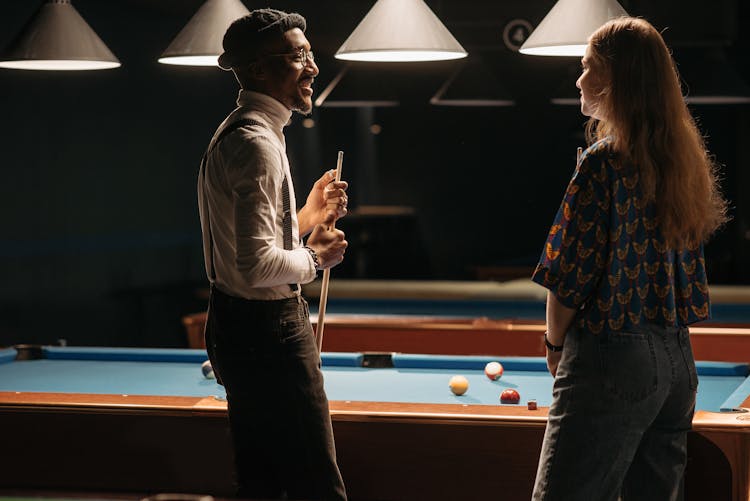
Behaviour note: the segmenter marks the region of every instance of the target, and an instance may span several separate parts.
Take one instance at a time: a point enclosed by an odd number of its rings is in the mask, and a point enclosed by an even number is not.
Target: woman
[[[709,318],[709,302],[702,243],[726,220],[726,203],[717,189],[716,169],[682,97],[678,77],[670,53],[658,31],[643,19],[621,18],[606,23],[590,37],[577,86],[581,91],[581,113],[590,117],[586,130],[590,147],[583,152],[552,227],[533,280],[548,289],[546,342],[548,367],[556,381],[534,491],[534,499],[617,500],[665,500],[677,498],[686,461],[686,435],[691,426],[698,383],[686,325]]]

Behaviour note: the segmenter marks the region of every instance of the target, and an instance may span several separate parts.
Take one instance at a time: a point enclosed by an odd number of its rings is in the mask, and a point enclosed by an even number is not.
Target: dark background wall
[[[237,88],[232,75],[219,70],[165,66],[155,60],[198,8],[202,0],[77,0],[73,4],[124,64],[117,70],[69,73],[0,70],[1,205],[0,218],[0,345],[67,339],[70,344],[176,346],[185,344],[180,315],[206,308],[196,291],[206,286],[194,192],[199,159],[215,127],[234,106]],[[491,76],[517,103],[508,109],[430,106],[429,99],[456,67],[452,62],[399,70],[354,89],[364,94],[396,82],[401,106],[392,108],[318,108],[313,112],[314,128],[303,127],[300,116],[288,128],[288,145],[300,202],[310,185],[325,169],[335,167],[336,150],[345,150],[345,177],[351,181],[352,216],[340,222],[352,245],[336,276],[344,278],[476,279],[495,267],[533,267],[573,168],[576,147],[583,144],[583,118],[575,106],[555,106],[548,100],[567,82],[572,85],[579,62],[575,59],[532,58],[509,51],[502,42],[502,29],[511,19],[524,18],[536,26],[555,1],[427,1],[474,58],[481,57]],[[750,153],[750,105],[695,106],[691,107],[724,173],[724,190],[732,202],[734,218],[706,248],[712,282],[750,285]],[[750,22],[750,7],[741,0],[648,2],[637,0],[622,3],[631,14],[644,16],[662,28],[680,63],[680,51],[707,46],[723,47],[733,68],[750,82],[749,36],[737,28]],[[249,9],[266,6],[302,12],[308,19],[308,33],[322,72],[315,84],[318,94],[343,66],[331,56],[373,4],[370,0],[244,2]],[[7,1],[0,19],[0,47],[5,46],[42,2]],[[389,216],[371,209],[372,205],[410,208]]]

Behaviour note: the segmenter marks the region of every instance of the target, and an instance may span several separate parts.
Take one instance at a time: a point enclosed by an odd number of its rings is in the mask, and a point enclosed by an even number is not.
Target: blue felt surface
[[[24,361],[0,365],[0,391],[43,392],[117,394],[172,396],[195,396],[224,395],[224,389],[213,380],[204,379],[200,365],[205,358],[199,362],[189,363],[167,362],[101,361],[81,360],[51,360],[47,359]]]
[[[483,371],[487,363],[498,360],[506,371],[547,371],[546,359],[542,357],[465,356],[409,354],[396,353],[392,356],[395,368],[447,369],[456,370],[476,370]]]
[[[17,353],[15,349],[11,348],[4,349],[0,349],[0,364],[12,362],[15,358]]]
[[[47,346],[42,349],[45,357],[50,360],[78,360],[111,361],[149,362],[182,363],[201,363],[208,359],[205,349],[173,349],[151,348],[123,348],[101,347],[65,347]],[[363,354],[358,353],[323,353],[322,358],[323,365],[356,367],[362,365]],[[0,350],[0,358],[3,354]]]
[[[521,404],[525,405],[527,399],[536,399],[539,406],[548,406],[551,402],[553,378],[547,373],[524,371],[507,371],[501,379],[496,381],[489,380],[482,371],[443,369],[367,369],[351,370],[336,368],[325,369],[326,388],[329,400],[354,400],[413,403],[462,404],[477,404],[500,405],[499,397],[503,390],[510,388],[517,389],[521,395]],[[463,396],[456,396],[449,389],[449,379],[455,375],[465,376],[469,382],[469,389]]]
[[[393,358],[394,367],[401,368],[446,369],[461,370],[459,369],[479,370],[483,371],[486,364],[493,361],[499,361],[505,370],[518,371],[547,371],[546,361],[545,357],[515,357],[493,356],[466,356],[444,355],[406,354],[394,353]],[[750,366],[745,363],[702,361],[696,363],[698,375],[715,376],[747,376],[750,372]]]
[[[721,405],[721,409],[733,410],[731,409],[739,408],[741,404],[747,397],[750,393],[750,378],[748,378],[743,381]]]
[[[699,375],[699,390],[697,396],[696,409],[718,412],[722,409],[728,407],[727,401],[735,390],[746,381],[746,378],[739,376],[723,376]],[[745,398],[749,394],[746,389]]]
[[[531,368],[544,362],[543,358],[505,357],[477,357],[398,355],[393,358],[401,367],[372,369],[359,367],[363,355],[356,353],[324,353],[324,374],[329,400],[353,400],[425,403],[481,404],[499,405],[499,394],[506,388],[516,388],[521,394],[521,404],[532,398],[541,406],[550,406],[553,380],[544,367],[533,370],[516,370],[517,366]],[[207,380],[202,376],[201,363],[206,359],[204,350],[105,349],[97,348],[82,349],[57,348],[46,351],[64,358],[23,361],[0,364],[0,391],[84,393],[172,396],[225,396],[224,389],[213,380]],[[750,379],[740,375],[718,376],[711,374],[723,370],[731,374],[747,372],[747,364],[701,363],[700,385],[697,408],[712,411],[739,406],[750,391]],[[463,396],[453,396],[448,387],[449,378],[460,373],[469,380],[469,391]],[[490,381],[483,373],[485,363],[498,359],[505,365],[505,373],[499,381]],[[107,357],[143,357],[138,361],[90,360],[97,354]],[[195,358],[190,362],[177,362],[179,351],[187,358]],[[158,362],[142,360],[158,356],[170,361]],[[0,350],[0,355],[9,355],[12,350]],[[85,360],[70,360],[74,355]],[[433,364],[429,369],[422,366],[429,363]]]
[[[713,376],[740,376],[747,377],[750,373],[750,366],[746,363],[723,362],[713,361],[696,361],[696,367],[698,375]]]
[[[99,347],[68,347],[44,346],[43,351],[46,358],[52,360],[78,360],[109,361],[201,363],[207,359],[207,352],[202,349],[127,348]],[[396,368],[448,369],[457,370],[461,369],[482,370],[487,363],[493,361],[500,361],[506,370],[531,371],[546,371],[546,360],[542,357],[504,357],[408,354],[394,353],[391,357]],[[748,364],[724,362],[709,362],[701,361],[696,364],[699,375],[726,376],[730,375],[747,376],[750,371]],[[359,353],[324,352],[321,357],[324,366],[336,366],[357,367],[362,365],[363,355]],[[15,355],[15,349],[0,350],[0,361],[10,361]]]
[[[360,353],[348,353],[324,352],[321,355],[321,362],[323,366],[329,366],[358,367],[362,366],[364,356]]]
[[[518,371],[506,370],[502,378],[496,381],[489,380],[482,370],[426,369],[365,369],[355,370],[331,368],[325,370],[326,388],[330,400],[354,400],[422,403],[499,404],[500,393],[506,388],[515,388],[521,395],[521,404],[525,404],[528,399],[535,399],[540,407],[551,405],[553,378],[545,371]],[[713,376],[699,376],[700,390],[697,397],[697,409],[716,412],[729,406],[724,402],[746,378],[735,376],[723,377]],[[463,375],[469,380],[469,390],[462,396],[453,395],[448,388],[449,379],[455,375]],[[746,388],[745,397],[750,390]]]
[[[132,348],[110,347],[69,347],[45,346],[43,350],[46,358],[52,360],[87,360],[110,361],[121,361],[168,362],[179,362],[188,363],[205,361],[208,357],[205,349],[180,349],[158,348]]]

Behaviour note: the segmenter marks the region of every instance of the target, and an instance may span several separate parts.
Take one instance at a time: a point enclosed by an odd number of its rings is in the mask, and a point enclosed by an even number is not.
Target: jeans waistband
[[[303,297],[298,294],[292,297],[287,298],[266,300],[256,299],[248,299],[235,296],[225,293],[212,284],[210,290],[211,300],[219,302],[225,305],[252,308],[281,308],[289,304],[298,304],[306,302]]]

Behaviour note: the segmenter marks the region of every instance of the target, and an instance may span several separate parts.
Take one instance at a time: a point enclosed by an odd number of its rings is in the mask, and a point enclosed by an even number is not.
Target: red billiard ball
[[[485,367],[485,375],[491,380],[495,380],[500,379],[503,373],[503,366],[498,362],[489,362]]]
[[[500,397],[501,403],[508,404],[515,404],[519,403],[520,399],[520,394],[514,389],[506,389],[501,393]]]

